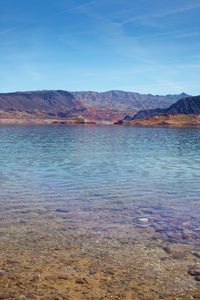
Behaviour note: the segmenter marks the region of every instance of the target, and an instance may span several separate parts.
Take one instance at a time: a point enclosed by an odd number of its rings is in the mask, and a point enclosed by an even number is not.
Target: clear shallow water
[[[35,207],[42,210],[49,209],[54,213],[57,208],[73,209],[78,208],[81,216],[81,209],[93,212],[100,218],[103,210],[118,212],[114,222],[119,222],[125,217],[119,212],[128,209],[134,211],[151,208],[150,215],[155,214],[154,220],[161,213],[160,217],[171,221],[175,219],[187,220],[192,218],[193,226],[199,226],[198,219],[200,211],[200,129],[137,128],[133,127],[87,126],[0,126],[0,195],[1,215],[16,216],[23,211],[24,216],[30,212]],[[149,214],[144,212],[144,217]]]
[[[200,242],[200,129],[133,128],[135,127],[108,126],[102,127],[90,126],[0,126],[0,299],[67,299],[155,299],[199,299],[199,277],[193,274],[199,274]]]

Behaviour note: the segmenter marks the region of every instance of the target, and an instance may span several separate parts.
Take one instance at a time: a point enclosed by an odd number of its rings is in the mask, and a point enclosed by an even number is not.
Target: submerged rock
[[[194,252],[193,255],[198,258],[200,259],[200,253],[196,252]]]
[[[188,274],[194,278],[194,280],[199,282],[200,280],[200,266],[194,266],[196,267],[191,267],[188,272]]]
[[[189,269],[188,274],[191,276],[200,276],[200,266],[196,267],[194,267]]]
[[[168,245],[163,247],[163,249],[166,253],[171,255],[173,257],[171,258],[178,259],[182,259],[184,258],[190,253],[191,249],[191,245],[183,244],[172,244],[170,245],[170,244]]]
[[[139,218],[139,221],[142,222],[148,222],[149,220],[150,219],[145,217],[143,218]]]
[[[197,281],[200,281],[200,276],[196,276],[193,278]]]
[[[4,270],[0,270],[0,278],[4,276],[5,275],[5,271]]]
[[[77,284],[83,284],[88,283],[86,279],[84,278],[77,278],[75,282]]]
[[[59,208],[55,210],[57,211],[55,212],[65,213],[69,213],[70,211],[64,208]]]

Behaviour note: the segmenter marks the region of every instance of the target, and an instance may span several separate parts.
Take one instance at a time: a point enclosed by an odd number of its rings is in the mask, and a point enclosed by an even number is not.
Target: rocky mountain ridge
[[[162,108],[146,110],[142,110],[135,114],[129,121],[134,120],[146,119],[149,118],[162,114],[174,115],[183,114],[187,115],[192,114],[200,114],[200,96],[192,96],[190,97],[182,98],[175,103],[171,105],[167,108]]]
[[[34,118],[39,119],[67,119],[81,117],[94,121],[107,121],[112,122],[118,120],[126,115],[133,115],[142,109],[155,109],[161,106],[166,107],[174,103],[181,98],[187,96],[186,94],[159,96],[161,95],[142,94],[131,92],[118,91],[98,92],[72,92],[60,90],[44,90],[42,91],[14,92],[12,93],[0,93],[0,118],[2,118],[15,115],[15,118],[20,118],[24,115],[28,119],[30,115],[32,121]]]
[[[181,99],[174,104],[169,107],[170,108],[164,109],[144,110],[140,111],[134,116],[128,120],[124,119],[122,123],[118,120],[118,124],[123,124],[137,126],[166,126],[181,127],[185,126],[196,127],[200,127],[200,96],[192,96],[194,97],[189,97]]]

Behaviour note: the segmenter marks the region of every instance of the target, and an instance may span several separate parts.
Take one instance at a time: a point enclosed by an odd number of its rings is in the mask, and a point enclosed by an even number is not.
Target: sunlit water
[[[174,236],[180,238],[183,221],[187,225],[191,236],[196,240],[199,236],[200,190],[200,129],[133,128],[133,127],[91,126],[0,126],[0,205],[1,225],[11,222],[16,223],[31,217],[38,212],[45,215],[45,211],[51,211],[52,217],[63,212],[76,212],[72,218],[82,220],[84,226],[87,222],[89,216],[99,224],[109,222],[109,213],[111,222],[119,224],[128,222],[137,223],[139,217],[145,217],[149,220],[148,224],[153,227],[160,234],[166,234],[170,238]]]

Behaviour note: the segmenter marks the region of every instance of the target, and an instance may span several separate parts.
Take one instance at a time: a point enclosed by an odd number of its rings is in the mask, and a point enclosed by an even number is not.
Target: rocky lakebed
[[[138,205],[136,209],[129,207],[122,201],[115,201],[111,203],[105,200],[104,207],[99,207],[97,202],[89,203],[81,208],[75,205],[58,207],[53,203],[46,204],[35,201],[30,205],[23,203],[18,204],[13,201],[8,202],[1,208],[0,249],[0,299],[10,300],[35,299],[53,300],[82,299],[94,300],[107,299],[167,300],[184,299],[200,299],[200,220],[194,217],[180,216],[178,211],[157,206],[148,206]]]

